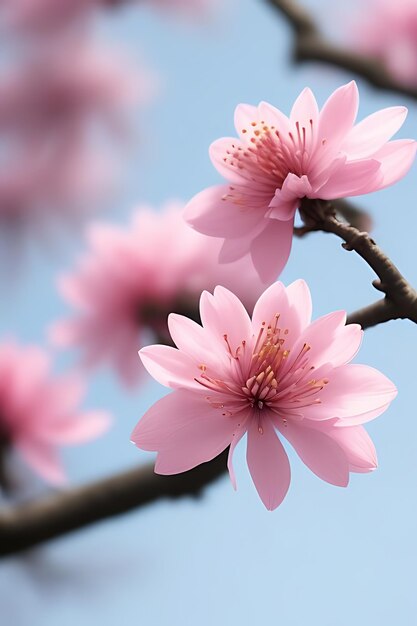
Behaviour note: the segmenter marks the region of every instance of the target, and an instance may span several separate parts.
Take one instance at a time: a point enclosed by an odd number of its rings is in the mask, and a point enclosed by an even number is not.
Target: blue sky
[[[282,505],[272,514],[261,505],[244,464],[244,444],[235,453],[239,490],[235,494],[226,476],[207,489],[202,499],[161,502],[65,538],[24,557],[9,559],[0,566],[1,614],[4,626],[78,626],[128,624],[187,626],[275,624],[286,626],[331,626],[411,624],[416,609],[415,580],[417,507],[416,502],[417,480],[415,445],[417,434],[414,399],[416,336],[411,322],[392,322],[366,332],[358,361],[379,368],[397,384],[400,393],[390,409],[367,427],[377,447],[380,467],[373,475],[353,475],[348,490],[335,488],[317,479],[289,449],[293,477],[290,492]],[[127,9],[100,21],[96,29],[102,38],[122,41],[138,59],[144,58],[161,77],[157,102],[137,119],[143,146],[130,160],[123,189],[107,218],[125,223],[132,208],[146,201],[156,207],[172,197],[186,200],[202,188],[220,180],[209,162],[207,148],[213,139],[233,133],[233,110],[237,103],[268,100],[286,112],[304,85],[312,87],[321,104],[332,90],[353,76],[315,65],[294,68],[289,61],[290,32],[280,18],[262,0],[222,0],[228,10],[208,27],[186,25],[144,9]],[[115,416],[115,428],[104,438],[87,447],[64,451],[71,480],[80,482],[151,459],[152,455],[137,451],[129,442],[129,435],[138,418],[162,391],[152,382],[130,394],[120,387],[111,372],[101,371],[92,376],[86,406],[108,408]],[[342,308],[353,310],[379,297],[371,286],[372,272],[360,259],[342,249],[338,240],[330,235],[316,234],[296,243],[282,281],[305,277],[312,290],[315,316]],[[74,242],[58,253],[33,250],[18,286],[4,286],[10,293],[1,305],[0,328],[2,335],[13,334],[25,341],[44,342],[47,324],[68,312],[53,285],[58,272],[70,267],[81,243]],[[415,256],[416,213],[414,208],[416,167],[397,186],[359,200],[375,217],[375,238],[412,282],[417,283]],[[409,104],[410,115],[399,136],[416,137],[417,105],[395,95],[377,92],[359,81],[361,98],[360,117],[386,105]],[[320,7],[318,0],[310,0],[309,5]]]

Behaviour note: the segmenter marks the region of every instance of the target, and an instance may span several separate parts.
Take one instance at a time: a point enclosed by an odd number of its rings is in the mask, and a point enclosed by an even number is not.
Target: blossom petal
[[[351,82],[339,88],[333,92],[324,105],[320,113],[319,124],[319,141],[325,140],[330,147],[339,146],[345,136],[351,129],[355,121],[357,113],[359,100],[358,90],[355,81]]]
[[[310,88],[306,88],[300,93],[293,106],[290,115],[290,119],[293,125],[299,124],[296,132],[301,128],[305,128],[305,144],[306,152],[309,153],[313,150],[316,139],[316,132],[319,113],[317,102],[313,93]]]
[[[258,420],[252,419],[248,430],[247,453],[248,466],[257,491],[267,510],[273,510],[281,504],[288,490],[290,482],[290,467],[287,455],[276,433],[270,418],[266,416],[262,421],[262,435],[258,428]]]
[[[57,451],[54,446],[34,439],[25,438],[15,442],[15,446],[18,451],[27,464],[33,468],[43,479],[52,484],[57,485],[65,484],[67,480],[62,464]]]
[[[57,419],[45,425],[45,429],[42,433],[42,438],[45,442],[62,445],[70,445],[83,443],[89,441],[98,437],[107,431],[111,424],[111,418],[107,413],[96,411],[92,411],[78,416],[64,418],[59,420]]]
[[[152,377],[165,386],[173,388],[187,388],[201,390],[201,386],[193,379],[201,374],[198,368],[198,363],[188,355],[172,347],[163,345],[154,345],[144,347],[138,352],[143,364]]]
[[[234,124],[237,132],[242,139],[246,141],[246,136],[250,131],[252,123],[258,121],[258,107],[251,105],[242,103],[237,106],[234,113]]]
[[[210,236],[223,238],[228,237],[239,238],[253,232],[263,221],[263,214],[242,204],[237,204],[225,198],[230,192],[229,186],[221,185],[208,188],[194,196],[186,206],[183,214],[186,221],[198,231]]]
[[[375,158],[361,161],[347,162],[337,169],[329,178],[326,183],[315,192],[315,196],[325,200],[358,195],[371,192],[381,188],[382,179],[383,180],[380,161]]]
[[[356,426],[340,428],[333,426],[328,431],[328,435],[337,442],[344,451],[349,462],[349,470],[355,472],[363,473],[373,471],[378,465],[375,447],[367,431],[361,426]],[[319,423],[324,425],[324,422]]]
[[[293,349],[293,353],[288,360],[290,364],[297,356],[302,347],[306,344],[309,346],[309,360],[316,368],[326,363],[330,363],[335,367],[343,365],[352,359],[359,349],[362,339],[363,333],[359,325],[355,324],[345,326],[346,318],[346,313],[343,311],[337,311],[321,317],[309,325],[302,334]]]
[[[219,263],[230,263],[238,260],[245,256],[250,252],[250,248],[252,240],[249,236],[244,238],[225,239],[222,245],[219,255],[218,259]]]
[[[182,458],[187,465],[193,457],[194,464],[187,469],[212,458],[221,452],[231,441],[238,422],[236,418],[223,415],[221,410],[215,408],[206,400],[206,394],[191,393],[185,390],[176,390],[157,401],[145,414],[140,420],[133,431],[131,437],[132,442],[141,449],[152,451],[171,451],[179,460],[172,459],[174,464],[181,464]]]
[[[312,309],[312,302],[310,290],[306,282],[302,279],[298,279],[286,287],[286,293],[292,314],[298,318],[300,331],[301,332],[311,323]]]
[[[243,152],[246,151],[246,146],[242,145],[238,139],[230,137],[226,137],[217,140],[212,143],[209,148],[209,155],[212,162],[217,171],[229,182],[237,184],[245,184],[253,182],[254,178],[258,180],[257,174],[252,170],[248,171],[242,162],[243,156]],[[259,169],[259,182],[268,181],[268,177]]]
[[[349,364],[334,369],[329,376],[329,382],[320,393],[320,404],[310,406],[305,409],[305,415],[310,419],[318,419],[341,418],[336,423],[336,427],[354,426],[367,422],[384,412],[397,393],[395,386],[389,379],[380,372],[366,365],[354,364]]]
[[[213,295],[206,291],[202,293],[200,300],[200,314],[203,326],[208,329],[212,336],[219,341],[225,353],[227,350],[225,335],[229,344],[234,352],[240,346],[243,340],[248,341],[252,336],[252,326],[250,318],[245,308],[241,302],[233,293],[221,286],[217,286],[214,291]]]
[[[378,159],[381,163],[382,184],[378,186],[378,189],[383,189],[395,183],[403,177],[408,172],[414,161],[417,148],[417,142],[411,140],[405,139],[393,141],[388,143],[375,153],[374,158]]]
[[[259,115],[259,119],[261,122],[264,121],[270,126],[274,126],[276,130],[282,133],[287,133],[290,129],[290,121],[288,117],[278,109],[272,105],[264,101],[261,101],[258,107]]]
[[[236,426],[236,419],[223,415],[221,411],[210,405],[203,395],[191,394],[184,391],[176,391],[164,397],[152,406],[139,422],[132,434],[132,441],[140,448],[147,450],[155,450],[159,452],[154,471],[161,474],[172,474],[184,472],[204,462],[211,460],[223,451],[231,442]]]
[[[347,457],[343,450],[337,442],[326,434],[317,429],[307,427],[305,421],[298,423],[289,419],[284,427],[278,419],[277,424],[280,431],[292,445],[303,462],[321,479],[332,484],[345,487],[349,481],[349,465]]]
[[[399,129],[402,126],[407,115],[407,108],[402,106],[396,106],[380,110],[368,116],[352,128],[344,141],[341,149],[349,155],[349,160],[366,158],[371,156],[385,144]]]
[[[233,454],[236,447],[239,442],[247,431],[246,424],[246,419],[244,419],[236,429],[232,436],[231,444],[229,449],[227,465],[231,482],[234,489],[237,490],[237,484],[233,464]]]
[[[287,290],[281,282],[276,282],[271,285],[260,297],[255,305],[252,317],[252,322],[255,339],[263,326],[274,325],[276,316],[278,316],[277,326],[281,329],[286,349],[292,346],[297,339],[302,329],[302,322],[299,316],[308,313],[308,307],[311,303],[307,296],[307,312],[304,311],[304,301],[300,302],[302,297],[300,288],[299,298],[300,298],[299,306],[295,307],[290,305]],[[293,290],[291,294],[293,297],[297,286]],[[297,281],[298,284],[304,281]]]
[[[178,349],[190,356],[193,360],[197,361],[202,358],[202,354],[206,355],[207,352],[210,352],[210,337],[202,326],[194,321],[182,315],[171,313],[168,317],[168,326],[171,337]]]
[[[271,219],[267,227],[252,241],[251,248],[251,255],[255,268],[259,275],[262,282],[269,283],[276,279],[284,268],[288,259],[291,250],[294,225],[294,220],[282,221]]]
[[[300,177],[290,172],[285,179],[281,189],[276,189],[275,194],[269,205],[271,209],[267,214],[268,217],[286,221],[292,219],[296,210],[300,204],[300,200],[304,197],[309,197],[312,193],[312,187],[306,174]]]

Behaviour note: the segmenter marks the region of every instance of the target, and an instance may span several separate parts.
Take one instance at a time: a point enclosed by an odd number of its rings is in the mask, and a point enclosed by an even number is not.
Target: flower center
[[[282,418],[285,426],[288,417],[303,417],[300,409],[319,403],[318,394],[329,381],[324,377],[313,378],[312,373],[315,368],[310,362],[309,354],[311,347],[305,343],[294,352],[294,348],[290,349],[285,348],[286,337],[289,333],[288,329],[282,329],[278,326],[280,317],[277,313],[269,325],[263,322],[251,352],[249,352],[246,341],[242,341],[236,350],[232,349],[227,335],[223,335],[230,362],[230,369],[227,376],[210,375],[205,364],[199,366],[201,373],[195,380],[210,391],[218,392],[205,398],[215,408],[223,409],[223,415],[233,415],[249,407],[256,410],[257,414],[265,408],[270,409]]]
[[[222,158],[225,164],[237,170],[242,176],[250,181],[270,186],[273,195],[276,189],[281,189],[288,174],[292,173],[300,177],[306,173],[310,159],[309,149],[313,145],[314,133],[313,122],[311,118],[307,127],[302,125],[297,120],[294,132],[281,133],[273,126],[266,125],[264,121],[252,122],[250,131],[242,129],[243,134],[251,132],[250,145],[244,146],[231,145],[231,149],[226,151],[226,156]],[[237,188],[229,187],[230,193],[226,194],[222,199],[231,201],[237,204],[242,204],[243,198]],[[247,196],[245,192],[245,204],[247,205]]]

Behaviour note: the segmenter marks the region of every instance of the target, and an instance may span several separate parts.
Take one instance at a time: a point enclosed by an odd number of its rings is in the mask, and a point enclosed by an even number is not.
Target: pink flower
[[[215,168],[228,180],[228,184],[209,188],[198,194],[190,201],[185,210],[185,219],[197,230],[207,235],[226,238],[219,257],[222,262],[231,262],[250,252],[254,265],[264,281],[272,281],[283,269],[290,253],[295,212],[303,198],[328,200],[367,193],[381,189],[399,180],[410,168],[416,152],[416,142],[409,140],[387,141],[401,126],[406,116],[406,107],[392,107],[376,112],[354,126],[359,101],[356,83],[352,82],[334,91],[319,113],[315,97],[307,87],[295,102],[289,118],[265,101],[258,106],[238,105],[235,114],[235,125],[241,139],[225,138],[215,141],[210,148],[210,155]]]
[[[52,51],[48,48],[40,50],[30,59],[14,67],[4,74],[0,83],[0,132],[6,147],[4,163],[0,177],[0,221],[10,223],[18,234],[29,232],[58,222],[77,223],[86,213],[104,202],[105,194],[111,191],[117,169],[117,150],[103,150],[98,148],[100,141],[113,147],[120,146],[126,147],[128,124],[126,115],[135,102],[146,100],[152,88],[146,74],[135,73],[126,65],[126,60],[91,47],[77,38],[77,46],[62,45]]]
[[[173,314],[169,317],[170,333],[178,349],[156,345],[143,348],[140,353],[143,364],[157,381],[176,390],[155,403],[137,424],[131,439],[139,448],[158,452],[155,471],[161,474],[172,474],[186,471],[215,457],[230,445],[228,466],[232,483],[236,487],[232,458],[236,444],[247,432],[247,463],[260,498],[268,509],[275,509],[286,495],[290,481],[290,466],[280,438],[286,438],[306,465],[319,477],[334,485],[347,486],[350,472],[370,472],[377,466],[375,449],[362,424],[380,415],[396,395],[395,386],[379,371],[364,365],[348,364],[358,351],[362,336],[360,325],[345,325],[346,316],[343,311],[334,312],[311,322],[311,300],[307,285],[300,279],[286,288],[279,282],[268,288],[256,303],[251,320],[238,298],[224,287],[216,287],[213,295],[204,291],[199,302],[203,327],[184,317]]]
[[[99,4],[101,0],[2,0],[2,5],[0,11],[0,22],[4,30],[14,33],[18,32],[43,36],[47,34],[58,34],[58,31],[65,30],[77,24],[82,25],[91,15],[93,8]]]
[[[146,208],[140,208],[134,214],[129,228],[125,230],[111,225],[96,224],[88,231],[89,251],[81,261],[78,270],[62,279],[59,283],[64,296],[78,311],[75,318],[57,324],[52,332],[54,342],[66,346],[75,345],[81,347],[85,354],[85,363],[90,366],[101,361],[109,361],[127,385],[137,384],[142,372],[137,357],[137,347],[146,344],[150,334],[162,342],[169,338],[166,322],[169,312],[174,311],[197,315],[198,296],[204,288],[212,289],[219,281],[236,290],[246,306],[251,307],[265,287],[254,270],[248,257],[226,266],[215,263],[222,241],[200,235],[187,226],[181,216],[180,205],[167,205],[163,212],[158,214]]]
[[[406,85],[417,85],[417,4],[415,0],[398,0],[394,2],[390,0],[369,0],[361,3],[357,18],[351,29],[351,41],[358,50],[378,58],[385,64],[390,72]]]
[[[69,375],[53,378],[50,374],[50,359],[45,351],[35,346],[22,347],[8,340],[0,345],[0,439],[2,444],[17,451],[30,467],[45,480],[51,483],[58,484],[65,481],[65,475],[57,451],[57,446],[78,444],[92,440],[109,428],[109,416],[100,412],[79,412],[77,407],[84,392],[84,386],[79,378]]]

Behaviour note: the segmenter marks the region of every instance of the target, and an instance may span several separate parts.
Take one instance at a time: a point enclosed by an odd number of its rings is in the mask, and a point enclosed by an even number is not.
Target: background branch
[[[121,514],[164,498],[174,499],[184,496],[198,497],[205,486],[217,479],[226,469],[227,450],[210,462],[203,464],[188,472],[171,476],[160,476],[154,473],[153,464],[137,468],[79,487],[51,495],[27,504],[13,506],[0,511],[0,557],[17,553],[99,521]]]
[[[0,556],[11,555],[97,522],[121,514],[164,498],[176,498],[184,496],[199,496],[204,487],[218,478],[226,469],[227,450],[212,461],[201,465],[189,472],[172,476],[160,476],[154,473],[152,465],[138,468],[70,490],[45,497],[37,501],[11,507],[0,512]],[[353,313],[348,318],[348,323],[360,323],[364,329],[392,319],[407,318],[417,323],[417,292],[413,289],[395,266],[366,232],[362,232],[350,225],[339,221],[334,215],[324,213],[318,221],[310,226],[310,230],[320,230],[335,234],[343,239],[345,249],[356,251],[377,274],[378,280],[373,283],[376,288],[385,293],[385,297],[371,305]]]
[[[394,77],[381,62],[374,58],[357,53],[326,40],[321,33],[317,24],[308,11],[294,0],[266,0],[273,8],[278,10],[286,19],[292,28],[295,35],[293,51],[293,57],[296,62],[309,61],[319,61],[345,70],[363,78],[377,88],[396,92],[413,99],[417,100],[417,88],[403,84]]]

